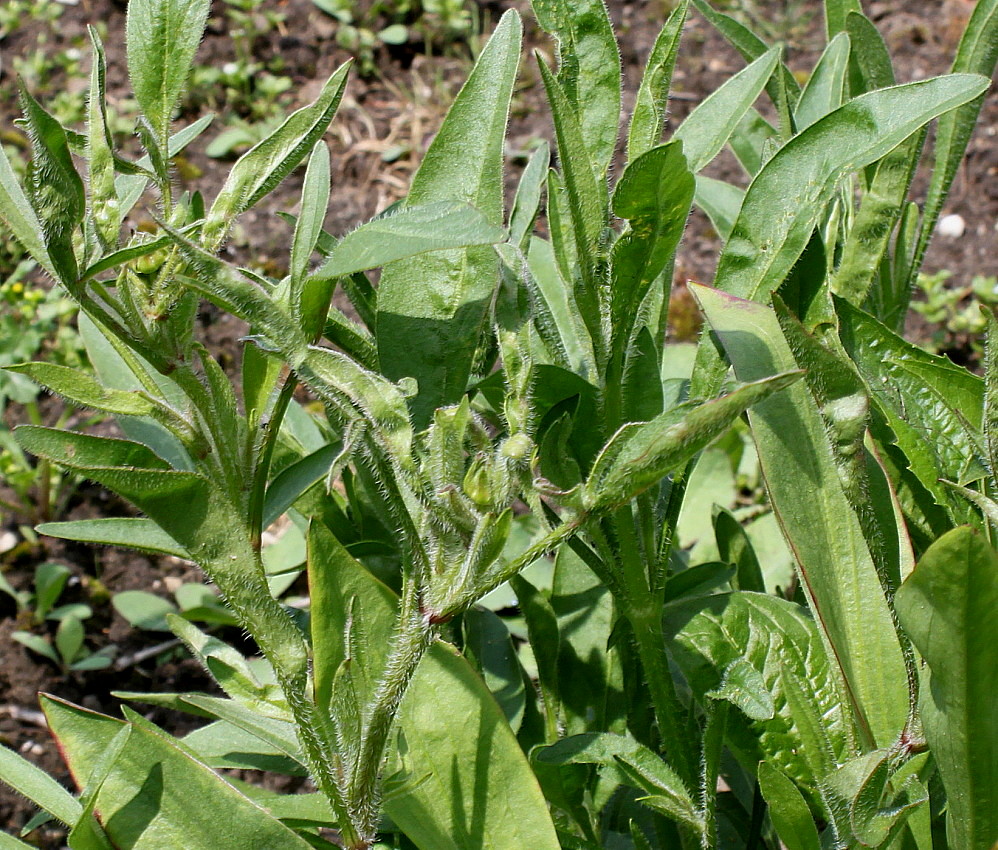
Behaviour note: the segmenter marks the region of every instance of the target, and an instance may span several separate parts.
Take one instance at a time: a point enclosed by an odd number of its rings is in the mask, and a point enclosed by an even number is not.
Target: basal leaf
[[[767,761],[759,763],[757,774],[760,790],[768,806],[770,817],[781,840],[788,850],[820,850],[820,840],[811,812],[803,796],[794,783],[782,772]]]
[[[747,592],[732,593],[682,600],[667,607],[666,624],[676,661],[697,697],[703,699],[720,687],[731,665],[743,658],[761,677],[772,701],[773,714],[770,719],[752,719],[740,712],[728,712],[727,742],[742,764],[752,772],[760,761],[767,760],[793,779],[805,791],[811,805],[819,809],[818,781],[826,770],[855,752],[855,731],[849,709],[845,706],[837,672],[830,662],[818,630],[805,609],[775,597]],[[788,671],[800,686],[807,704],[805,712],[794,697],[802,696],[787,679]],[[822,719],[819,729],[812,726],[811,715]]]
[[[794,112],[795,123],[799,133],[843,104],[846,88],[846,74],[848,69],[850,54],[850,41],[848,35],[840,31],[828,44],[810,76],[801,94]]]
[[[998,605],[998,555],[980,534],[964,526],[947,533],[930,547],[895,597],[900,622],[929,667],[929,681],[922,687],[920,706],[926,737],[942,778],[947,800],[947,833],[951,846],[989,850],[998,836],[998,713],[995,709],[995,696],[998,691],[998,630],[993,613]]]

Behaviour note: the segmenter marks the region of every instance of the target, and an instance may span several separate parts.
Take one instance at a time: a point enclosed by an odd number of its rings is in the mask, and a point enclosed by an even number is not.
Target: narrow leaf
[[[908,695],[907,678],[900,643],[876,568],[857,517],[840,486],[824,422],[805,386],[799,385],[750,409],[749,417],[770,499],[798,566],[807,598],[852,694],[857,718],[873,742],[889,746],[901,729],[907,713]],[[695,284],[693,290],[741,380],[749,380],[797,365],[773,311],[768,308]],[[786,446],[810,446],[808,451],[787,452]]]
[[[300,280],[307,270],[309,261],[320,236],[327,208],[330,191],[330,160],[328,147],[320,139],[314,145],[306,170],[302,191],[300,210],[295,226],[291,252],[289,271],[293,280]]]
[[[802,794],[787,776],[768,762],[761,762],[758,767],[757,773],[760,790],[768,806],[770,817],[781,840],[788,850],[820,850],[821,846],[817,830],[809,808]]]

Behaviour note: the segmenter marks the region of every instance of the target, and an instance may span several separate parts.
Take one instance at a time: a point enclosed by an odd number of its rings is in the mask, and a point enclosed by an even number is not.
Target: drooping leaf
[[[929,681],[922,687],[920,704],[923,727],[947,794],[947,833],[951,846],[987,850],[998,837],[998,716],[994,700],[998,688],[998,633],[994,613],[998,600],[998,555],[980,534],[964,526],[947,533],[930,547],[894,598],[901,624],[930,668]]]
[[[430,252],[496,244],[506,238],[506,233],[473,207],[459,201],[440,201],[419,205],[407,206],[392,214],[377,218],[346,235],[338,244],[325,264],[313,275],[317,278],[340,277]]]
[[[977,97],[986,83],[975,75],[951,75],[899,86],[857,97],[801,132],[779,150],[753,180],[718,263],[715,286],[733,296],[763,302],[781,284],[803,252],[830,196],[842,177],[879,160],[932,119]],[[700,345],[691,396],[701,398],[715,393],[725,372],[716,349],[710,342]]]

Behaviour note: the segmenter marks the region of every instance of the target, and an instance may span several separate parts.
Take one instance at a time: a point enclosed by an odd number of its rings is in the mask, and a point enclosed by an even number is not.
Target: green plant
[[[998,278],[976,275],[966,287],[954,287],[946,285],[952,274],[948,269],[932,274],[919,274],[915,282],[925,300],[914,300],[910,307],[922,316],[926,322],[935,326],[925,347],[934,353],[959,346],[963,340],[977,357],[983,354],[983,344],[981,340],[987,328],[987,311],[998,305]]]
[[[689,3],[679,3],[655,44],[629,122],[621,176],[610,186],[622,105],[618,47],[603,3],[534,2],[540,25],[558,40],[558,71],[539,63],[558,145],[557,169],[545,144],[530,156],[508,215],[503,206],[503,137],[522,45],[519,16],[507,12],[476,62],[401,203],[338,240],[321,231],[332,177],[323,138],[347,82],[341,67],[312,102],[239,158],[210,206],[199,195],[174,197],[167,162],[198,128],[170,137],[170,126],[208,11],[204,0],[132,0],[126,44],[148,160],[140,166],[113,155],[102,111],[103,60],[97,38],[88,133],[88,186],[76,171],[64,130],[24,91],[35,162],[56,192],[29,178],[23,191],[0,159],[0,209],[19,239],[77,300],[98,379],[39,362],[14,368],[78,404],[118,417],[127,441],[22,425],[16,435],[24,449],[86,475],[134,503],[145,516],[40,525],[43,533],[188,557],[204,569],[262,653],[257,663],[175,614],[166,621],[227,694],[122,694],[210,718],[204,730],[179,742],[126,707],[122,721],[43,696],[45,715],[82,790],[75,798],[14,753],[0,749],[0,775],[71,828],[70,846],[497,848],[923,846],[988,849],[998,834],[994,694],[998,557],[987,540],[997,520],[998,320],[991,320],[986,380],[903,341],[895,331],[998,55],[998,1],[976,6],[951,74],[895,87],[885,46],[856,1],[827,0],[828,47],[802,91],[773,48],[699,0],[692,2],[749,61],[661,143],[668,91]],[[741,470],[746,445],[730,427],[746,413],[769,504],[794,557],[795,579],[777,596],[754,538],[728,509],[711,511],[716,560],[676,544],[700,463]],[[230,265],[218,256],[235,220],[307,158],[300,213],[292,218],[289,275],[278,281]],[[689,285],[710,326],[694,352],[664,343],[675,254],[692,203],[708,212],[724,242],[714,286]],[[266,528],[290,509],[307,522],[308,611],[275,599],[261,552]],[[237,388],[193,333],[202,297],[249,323]],[[287,797],[219,778],[221,766],[311,775],[317,792]],[[149,181],[158,189],[157,231],[120,242],[120,221]],[[929,196],[922,208],[906,199],[929,122],[937,121]],[[746,191],[700,173],[727,143],[753,179]],[[358,322],[330,304],[335,285],[351,300]],[[775,106],[776,126],[752,107],[765,90]],[[299,386],[318,401],[299,405]]]
[[[0,590],[8,594],[17,604],[20,624],[37,628],[50,619],[58,624],[53,640],[28,630],[17,630],[11,633],[11,637],[29,649],[52,661],[65,672],[78,672],[105,668],[110,665],[113,658],[114,648],[92,652],[85,647],[85,629],[83,623],[92,616],[92,609],[82,602],[56,605],[71,575],[70,568],[55,562],[45,562],[36,567],[34,575],[34,592],[15,590],[4,576],[0,574]]]
[[[424,0],[420,3],[412,0],[382,0],[369,4],[359,4],[351,0],[312,0],[316,6],[340,22],[335,35],[340,46],[354,55],[360,74],[367,76],[376,73],[375,52],[378,45],[400,45],[409,41],[411,33],[422,38],[427,53],[435,47],[445,48],[455,42],[469,40],[478,29],[477,19],[464,0]]]

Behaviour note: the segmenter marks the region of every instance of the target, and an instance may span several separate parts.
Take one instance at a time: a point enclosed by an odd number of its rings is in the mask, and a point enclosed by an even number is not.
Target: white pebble
[[[958,214],[951,214],[942,217],[938,223],[937,228],[940,235],[950,238],[959,238],[963,236],[966,228],[966,224],[962,216]]]
[[[18,536],[13,532],[8,530],[0,533],[0,554],[12,550],[18,543]]]

